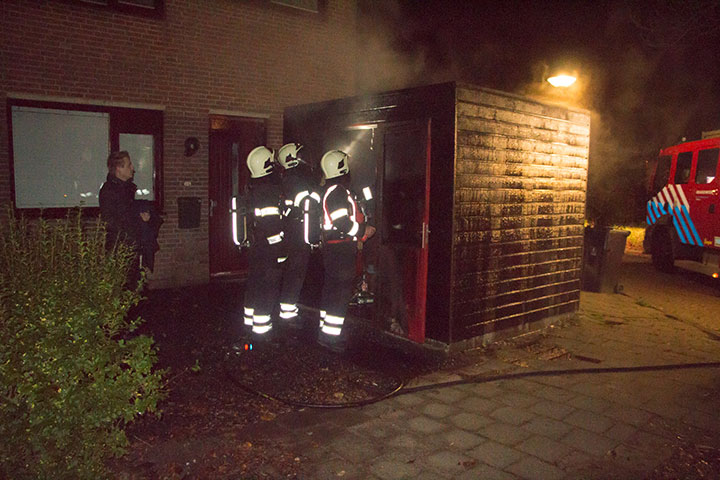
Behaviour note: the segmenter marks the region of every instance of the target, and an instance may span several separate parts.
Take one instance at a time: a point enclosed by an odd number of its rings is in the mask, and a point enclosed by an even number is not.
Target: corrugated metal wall
[[[589,143],[590,117],[588,112],[543,104],[524,98],[495,91],[457,85],[457,129],[452,267],[452,311],[451,342],[484,335],[483,342],[492,341],[494,332],[514,333],[525,328],[529,322],[576,311],[579,300]]]

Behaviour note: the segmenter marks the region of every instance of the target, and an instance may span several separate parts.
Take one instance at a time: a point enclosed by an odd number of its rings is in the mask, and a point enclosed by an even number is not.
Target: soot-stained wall
[[[510,333],[525,330],[533,322],[576,311],[579,300],[589,143],[590,116],[588,112],[546,104],[517,96],[470,86],[458,86],[456,100],[456,155],[455,159],[451,321],[448,342],[482,337],[484,343],[493,339],[498,332]]]

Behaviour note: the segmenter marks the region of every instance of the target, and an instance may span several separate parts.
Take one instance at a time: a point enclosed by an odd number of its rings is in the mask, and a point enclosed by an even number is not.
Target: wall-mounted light
[[[345,130],[350,131],[357,131],[362,132],[349,144],[340,150],[351,155],[351,153],[354,149],[356,144],[361,137],[365,135],[364,132],[369,130],[371,134],[370,141],[370,150],[374,150],[374,146],[375,132],[378,126],[377,124],[356,124],[345,127]]]
[[[377,124],[358,124],[354,125],[351,125],[347,127],[346,126],[346,130],[373,130],[377,128]]]
[[[572,85],[576,82],[577,78],[574,75],[560,74],[559,75],[555,75],[548,78],[547,81],[554,87],[562,88],[563,87],[568,87]]]
[[[200,146],[199,141],[197,137],[189,137],[184,141],[185,153],[184,151],[185,156],[189,157],[195,154],[199,150]]]

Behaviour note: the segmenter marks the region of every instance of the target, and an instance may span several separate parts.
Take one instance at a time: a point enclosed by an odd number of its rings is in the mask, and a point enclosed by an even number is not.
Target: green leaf
[[[124,290],[126,273],[133,255],[128,248],[121,246],[111,252],[105,249],[105,231],[102,223],[85,221],[78,211],[61,220],[15,218],[13,209],[8,206],[5,218],[0,220],[0,396],[0,476],[11,478],[106,478],[105,461],[111,456],[121,455],[128,443],[123,427],[145,412],[157,412],[159,402],[164,398],[164,371],[152,369],[157,360],[152,338],[139,335],[127,341],[127,334],[143,321],[138,318],[127,318],[130,308],[141,300],[139,292]]]

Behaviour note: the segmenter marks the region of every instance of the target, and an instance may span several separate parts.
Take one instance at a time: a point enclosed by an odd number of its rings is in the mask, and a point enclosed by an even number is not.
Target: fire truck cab
[[[662,149],[650,181],[650,199],[647,203],[646,228],[644,243],[644,251],[651,254],[653,263],[661,271],[670,272],[674,270],[676,260],[691,260],[695,266],[690,268],[717,278],[720,271],[720,190],[719,168],[720,137],[682,143]]]

